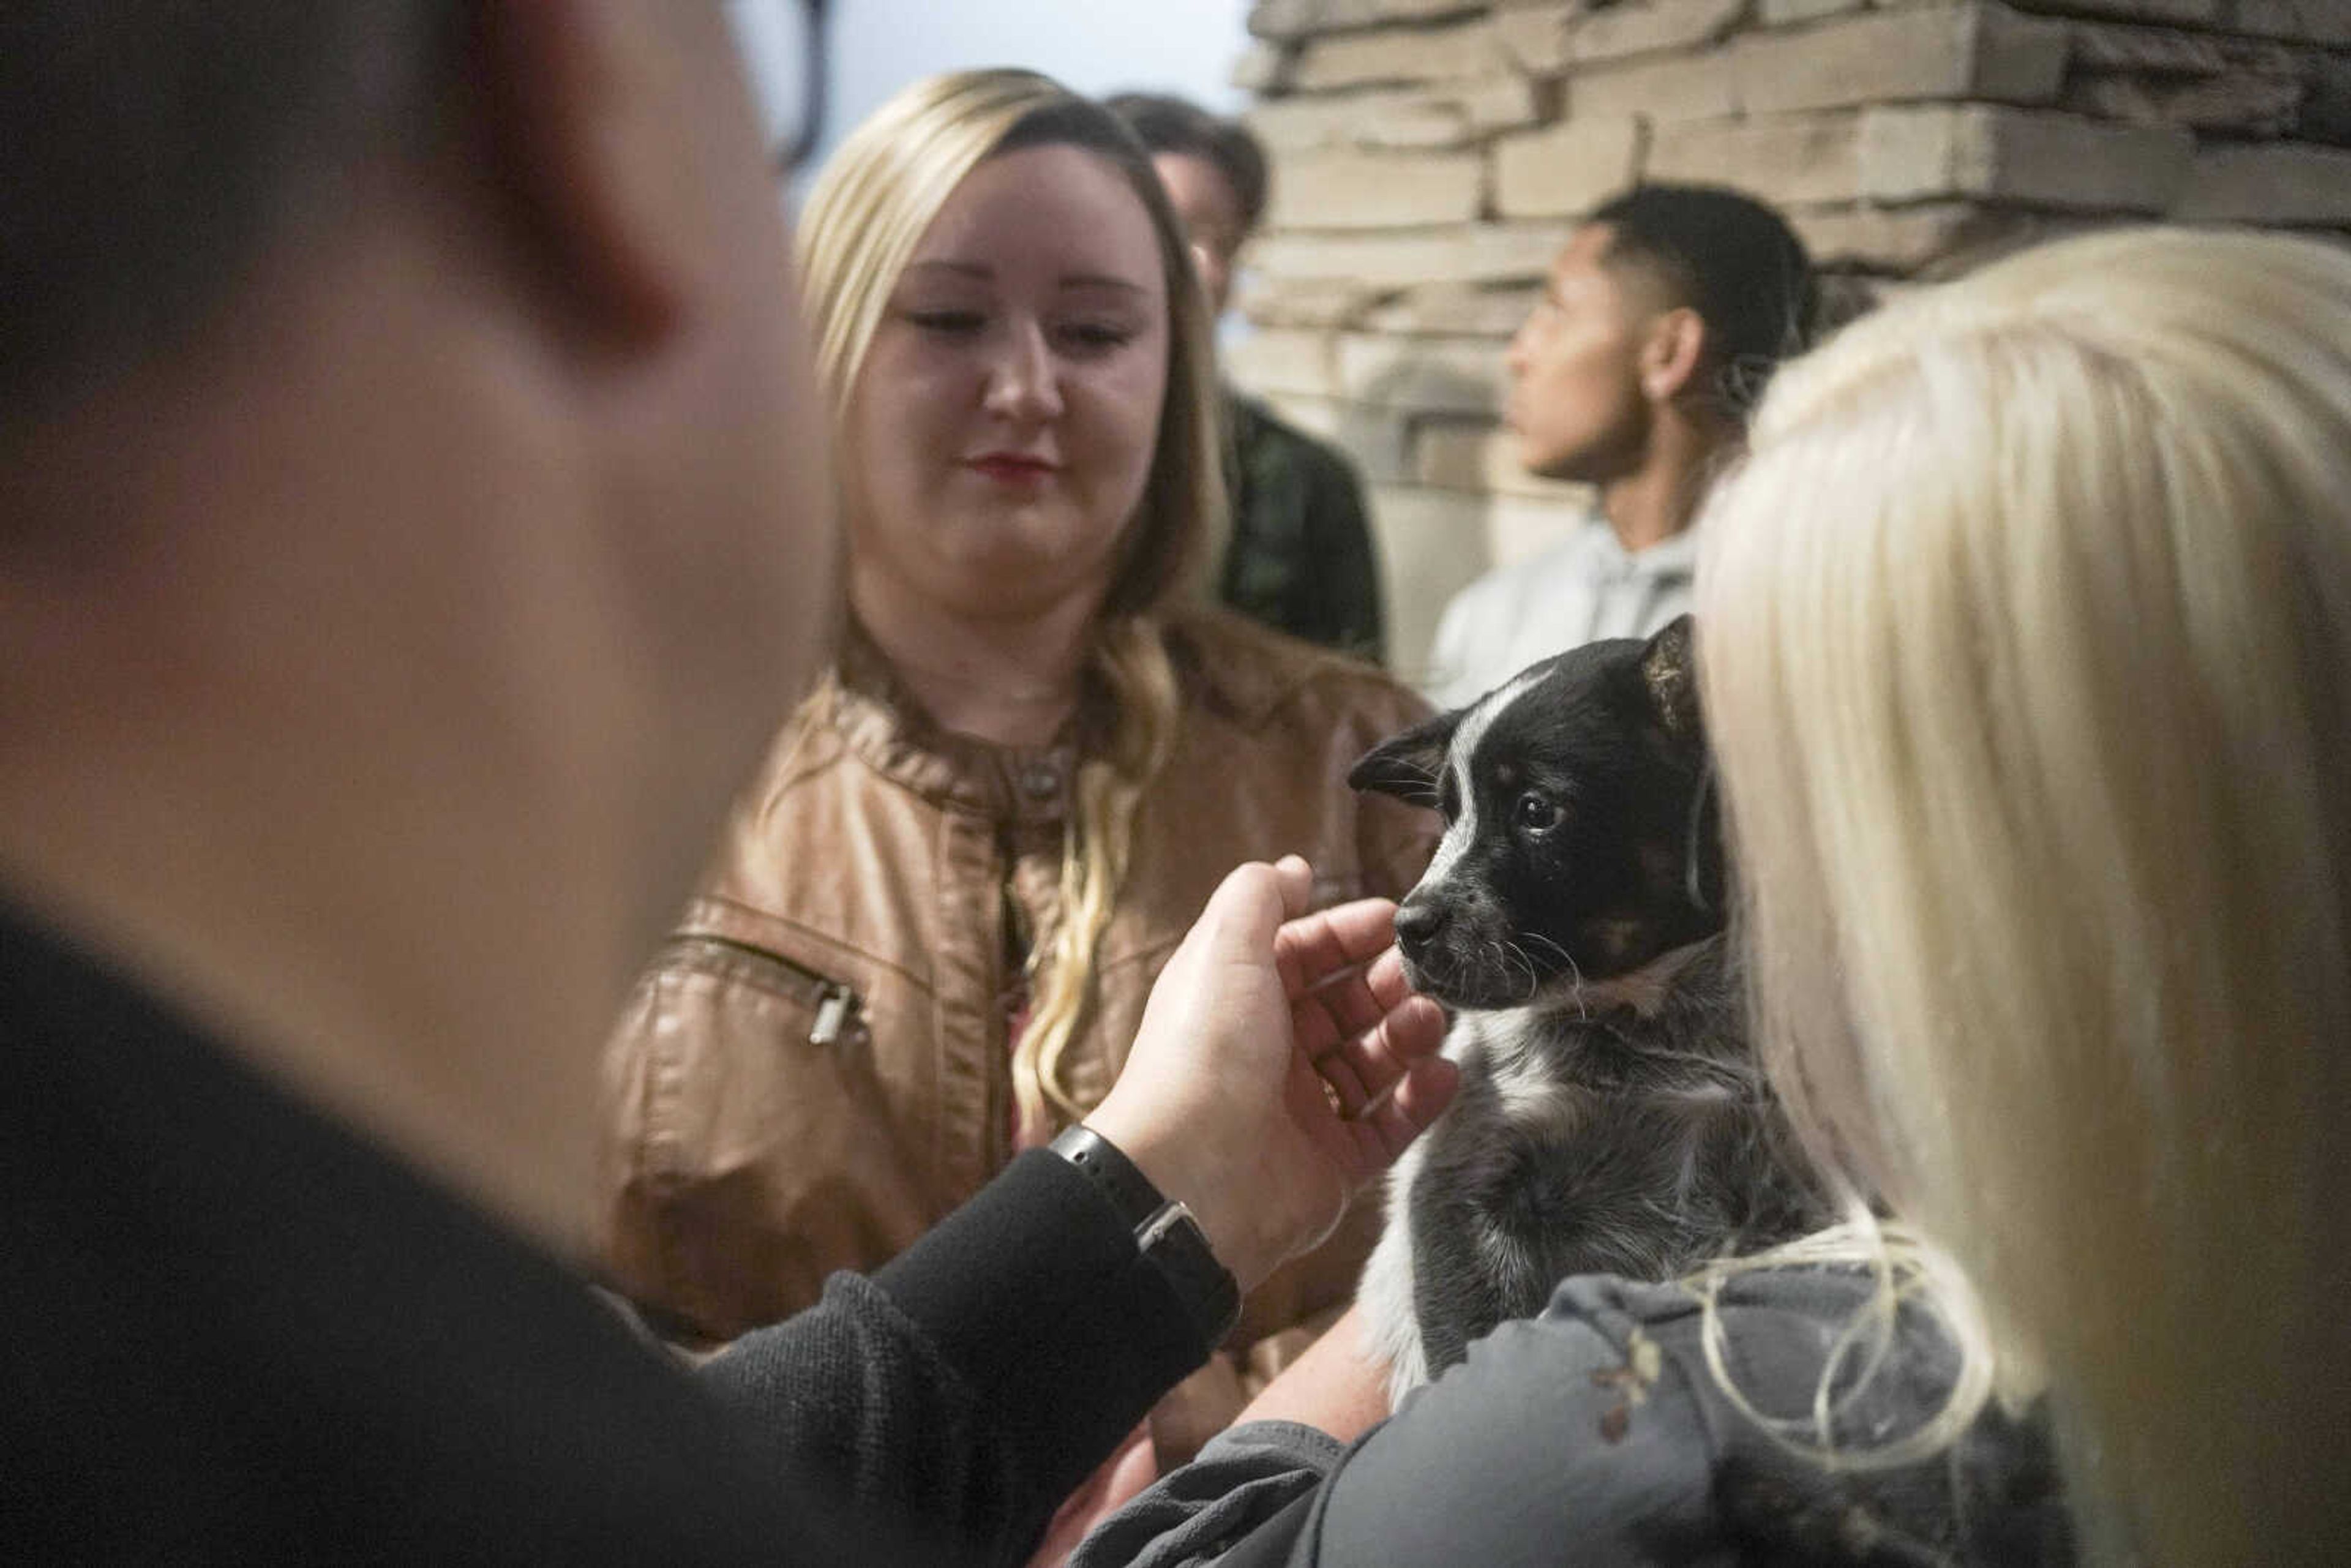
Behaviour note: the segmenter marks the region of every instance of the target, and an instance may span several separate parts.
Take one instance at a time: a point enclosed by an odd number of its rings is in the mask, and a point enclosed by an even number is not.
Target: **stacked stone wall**
[[[1582,514],[1586,497],[1520,473],[1499,427],[1505,344],[1579,214],[1641,179],[1730,183],[1782,205],[1845,297],[1941,276],[2031,239],[2120,221],[2230,222],[2351,233],[2351,0],[1259,0],[1237,80],[1258,99],[1248,118],[1272,154],[1277,185],[1268,225],[1250,256],[1242,305],[1251,327],[1231,354],[1235,378],[1352,450],[1371,482],[1388,577],[1393,649],[1403,674],[1415,674],[1445,598],[1484,570],[1543,548]]]

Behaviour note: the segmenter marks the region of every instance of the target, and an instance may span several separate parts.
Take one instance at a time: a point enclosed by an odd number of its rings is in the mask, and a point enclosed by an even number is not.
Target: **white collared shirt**
[[[1464,706],[1536,662],[1598,639],[1649,636],[1691,608],[1698,532],[1694,527],[1636,553],[1625,552],[1604,518],[1593,517],[1564,541],[1528,560],[1490,572],[1457,594],[1447,604],[1438,626],[1424,691],[1440,708]]]

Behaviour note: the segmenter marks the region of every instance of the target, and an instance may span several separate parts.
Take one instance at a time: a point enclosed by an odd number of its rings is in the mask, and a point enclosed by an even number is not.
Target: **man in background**
[[[1360,480],[1345,455],[1281,420],[1269,406],[1227,385],[1224,402],[1231,448],[1232,534],[1217,579],[1220,598],[1244,614],[1297,637],[1380,663],[1384,653],[1377,562]],[[1147,147],[1191,240],[1196,268],[1218,317],[1228,304],[1238,253],[1260,223],[1269,199],[1269,171],[1264,151],[1246,127],[1174,97],[1130,91],[1105,100]]]
[[[1511,386],[1505,415],[1530,473],[1595,487],[1599,512],[1554,549],[1476,580],[1448,603],[1437,634],[1426,690],[1443,706],[1463,706],[1537,661],[1599,638],[1649,635],[1688,609],[1698,541],[1692,528],[1711,481],[1742,438],[1747,416],[1773,367],[1803,346],[1814,307],[1815,281],[1803,246],[1779,214],[1747,195],[1719,188],[1658,184],[1638,187],[1608,202],[1574,233],[1552,267],[1542,295],[1509,349]]]

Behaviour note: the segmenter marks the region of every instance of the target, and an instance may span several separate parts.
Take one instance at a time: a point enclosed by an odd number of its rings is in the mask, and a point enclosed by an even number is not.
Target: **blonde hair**
[[[2027,253],[1895,305],[1780,374],[1761,406],[1744,468],[1714,499],[1699,585],[1703,685],[1739,857],[1760,1031],[1770,1067],[1813,1147],[1947,1245],[1981,1292],[1990,1321],[1958,1312],[1970,1361],[2049,1377],[2093,1557],[2188,1564],[2307,1561],[2337,1551],[2350,1521],[2346,1249],[2336,1233],[2351,1196],[2351,256],[2285,237],[2152,231],[2095,235]]]
[[[999,152],[1042,145],[1074,145],[1102,159],[1126,179],[1148,214],[1161,254],[1171,324],[1168,382],[1150,474],[1099,623],[1088,673],[1094,709],[1110,720],[1098,736],[1090,732],[1077,770],[1061,871],[1059,914],[1029,958],[1033,1005],[1013,1061],[1013,1087],[1024,1125],[1081,1115],[1085,1109],[1060,1082],[1060,1061],[1092,1002],[1095,952],[1126,873],[1141,797],[1175,749],[1182,693],[1164,640],[1164,620],[1201,591],[1221,553],[1228,521],[1209,308],[1193,276],[1187,243],[1147,154],[1109,111],[1035,72],[996,68],[935,76],[901,91],[846,139],[813,186],[799,228],[799,268],[818,340],[818,366],[838,434],[851,409],[866,352],[904,271],[942,206],[975,167]]]

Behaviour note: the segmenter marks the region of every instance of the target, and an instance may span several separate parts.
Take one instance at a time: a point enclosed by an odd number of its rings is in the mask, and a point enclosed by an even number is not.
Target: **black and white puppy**
[[[1445,1050],[1463,1069],[1457,1100],[1391,1174],[1386,1229],[1367,1265],[1359,1298],[1396,1397],[1464,1356],[1468,1343],[1505,1320],[1539,1313],[1561,1279],[1589,1271],[1662,1281],[1705,1259],[1802,1234],[1823,1218],[1746,1040],[1740,976],[1725,934],[1724,850],[1697,695],[1691,622],[1687,615],[1652,638],[1602,641],[1534,665],[1478,702],[1390,738],[1351,770],[1350,785],[1436,806],[1447,826],[1430,868],[1399,909],[1395,925],[1409,979],[1455,1015]]]

